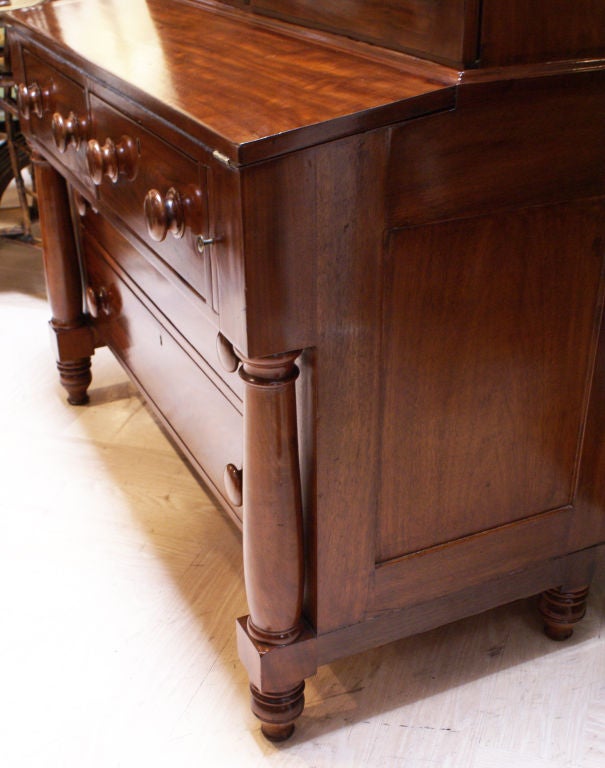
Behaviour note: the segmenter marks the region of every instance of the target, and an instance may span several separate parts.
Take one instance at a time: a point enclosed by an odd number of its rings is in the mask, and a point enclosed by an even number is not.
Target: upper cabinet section
[[[480,56],[482,66],[493,66],[579,59],[605,58],[605,0],[512,0],[483,0],[482,25]]]
[[[323,0],[251,0],[251,6],[256,11],[331,31],[386,47],[404,51],[440,62],[460,67],[475,60],[477,48],[477,32],[480,0]]]
[[[384,56],[377,46],[371,53],[354,45],[329,45],[314,32],[294,33],[291,27],[220,4],[184,2],[172,0],[72,0],[40,4],[35,13],[15,11],[7,15],[11,25],[11,39],[35,40],[77,70],[81,70],[204,146],[206,154],[216,151],[236,165],[248,164],[363,131],[371,130],[450,107],[454,105],[457,70],[400,56]]]
[[[365,41],[384,47],[402,51],[459,68],[479,66],[483,67],[605,57],[605,0],[249,0],[225,0],[230,4],[250,8],[256,12]]]

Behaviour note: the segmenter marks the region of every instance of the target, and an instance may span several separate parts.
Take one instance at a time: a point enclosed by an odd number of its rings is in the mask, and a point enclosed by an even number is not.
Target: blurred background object
[[[25,139],[19,127],[15,94],[15,85],[12,74],[8,47],[5,46],[5,29],[0,26],[0,193],[0,204],[2,211],[0,218],[0,235],[18,237],[31,242],[34,238],[32,224],[37,218],[36,196],[30,166],[30,153]],[[4,4],[0,0],[0,7]]]

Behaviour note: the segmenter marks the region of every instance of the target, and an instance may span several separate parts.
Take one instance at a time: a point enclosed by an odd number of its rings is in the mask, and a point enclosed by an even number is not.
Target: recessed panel
[[[386,560],[572,503],[599,313],[605,229],[596,206],[584,211],[571,205],[531,209],[398,231],[391,235],[384,295],[383,330],[383,431],[378,530],[378,561]]]

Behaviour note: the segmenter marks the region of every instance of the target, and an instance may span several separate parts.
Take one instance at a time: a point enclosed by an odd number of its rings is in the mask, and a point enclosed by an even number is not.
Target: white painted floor
[[[247,678],[236,656],[234,620],[246,611],[238,531],[209,500],[162,435],[118,365],[104,349],[95,354],[90,406],[70,408],[58,383],[49,343],[40,250],[0,239],[0,701],[0,765],[4,768],[224,767],[345,768],[605,768],[605,574],[598,573],[586,617],[568,643],[556,644],[543,637],[533,601],[524,601],[324,667],[307,685],[307,706],[292,740],[278,747],[265,742],[248,707]]]

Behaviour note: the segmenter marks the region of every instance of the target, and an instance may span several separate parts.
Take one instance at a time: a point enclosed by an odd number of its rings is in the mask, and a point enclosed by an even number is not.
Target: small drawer
[[[89,137],[90,119],[84,89],[77,83],[59,72],[51,65],[24,47],[23,51],[24,81],[18,84],[18,97],[21,122],[25,132],[41,145],[43,150],[50,152],[59,162],[73,173],[81,184],[92,191],[94,187],[88,176],[86,158],[86,145]]]
[[[242,416],[222,394],[193,359],[149,310],[121,276],[110,266],[100,245],[84,232],[82,239],[84,258],[87,305],[99,335],[131,374],[167,427],[213,489],[226,508],[239,520],[241,513],[229,503],[224,490],[224,472],[227,464],[242,467],[243,439]]]
[[[194,160],[141,126],[93,94],[91,98],[92,129],[87,148],[88,174],[98,187],[101,201],[112,209],[119,218],[158,254],[162,260],[208,302],[212,300],[211,268],[202,239],[208,237],[208,211],[206,170]]]

